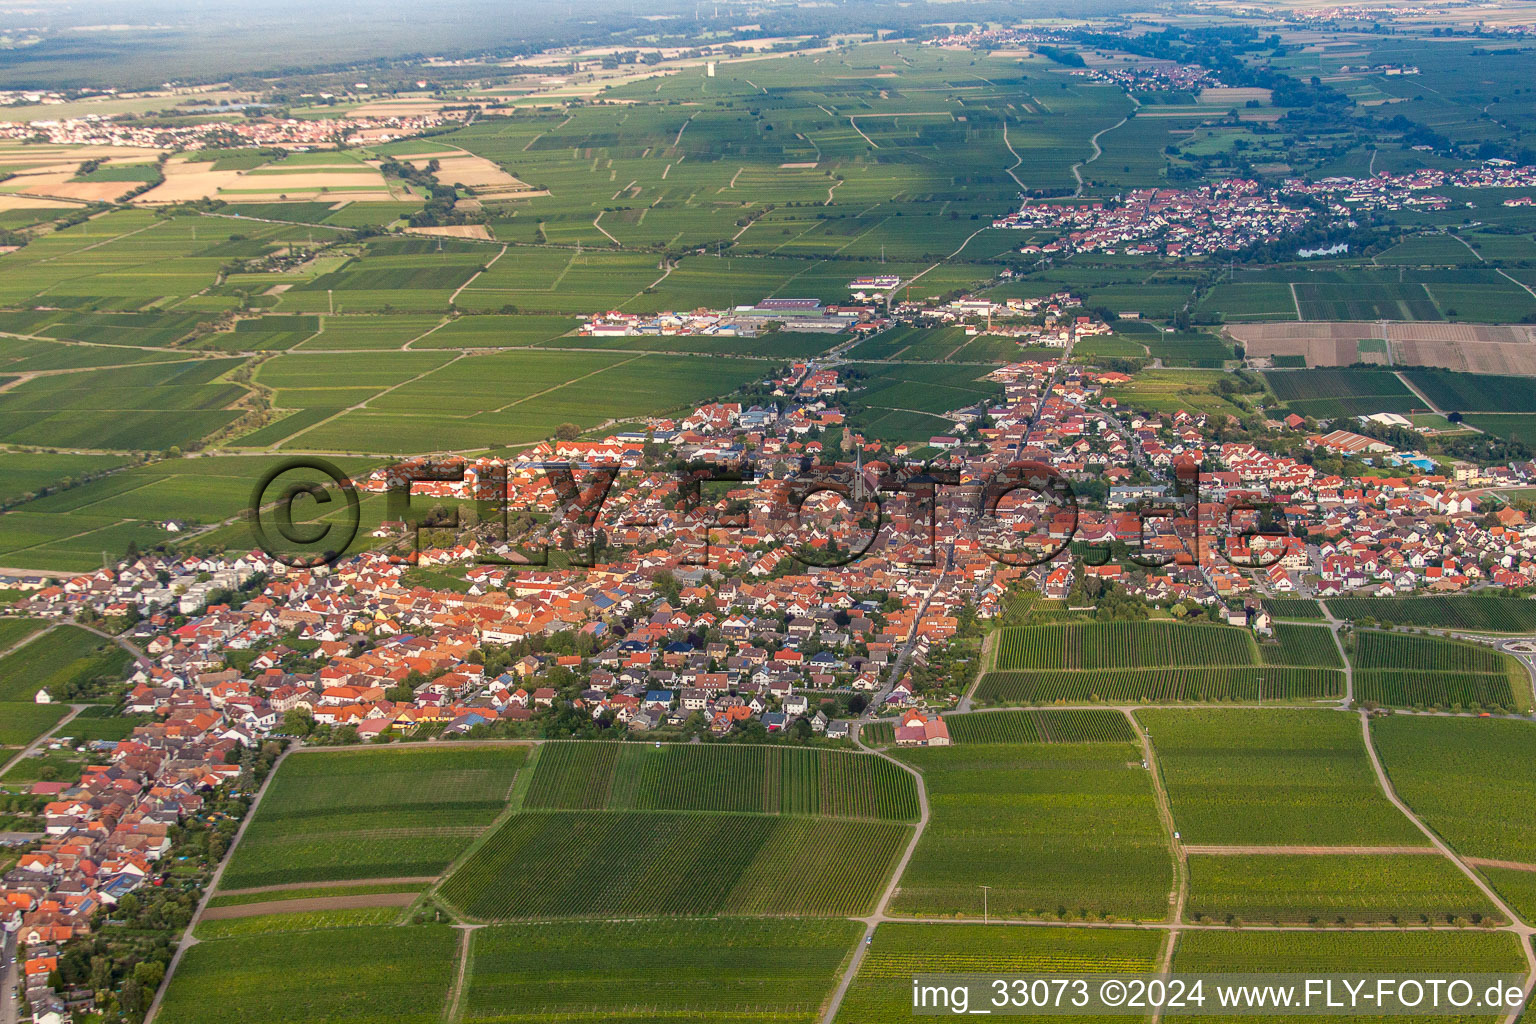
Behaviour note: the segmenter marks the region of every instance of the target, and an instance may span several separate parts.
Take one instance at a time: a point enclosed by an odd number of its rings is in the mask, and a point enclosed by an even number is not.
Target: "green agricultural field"
[[[0,502],[24,501],[28,495],[39,494],[49,489],[64,487],[87,476],[102,473],[124,464],[126,460],[119,456],[75,455],[56,453],[6,452],[0,454]]]
[[[1193,920],[1330,924],[1382,922],[1422,923],[1477,922],[1503,919],[1494,907],[1452,862],[1437,853],[1422,855],[1190,855],[1189,860],[1190,891],[1186,910]]]
[[[1336,652],[1330,657],[1323,645],[1267,644],[1261,650],[1247,631],[1225,626],[1154,621],[1065,624],[1006,628],[999,640],[995,668],[984,675],[976,693],[977,699],[997,703],[1094,702],[1098,701],[1159,702],[1229,700],[1290,702],[1343,695],[1344,679]]]
[[[1035,743],[1136,742],[1136,736],[1128,720],[1119,711],[1103,710],[1006,710],[945,716],[945,721],[956,744],[995,743]]]
[[[2,618],[0,622],[0,651],[7,650],[44,627],[47,623],[43,620],[28,618]]]
[[[305,899],[361,895],[408,893],[417,893],[427,889],[427,882],[409,883],[381,883],[350,885],[329,885],[322,888],[307,886],[285,890],[250,892],[220,895],[210,898],[207,905],[209,909]]]
[[[14,443],[130,450],[160,450],[191,444],[238,418],[240,413],[231,407],[247,393],[240,385],[215,380],[242,363],[237,359],[188,360],[38,377],[22,382],[0,396],[0,439]]]
[[[1431,321],[1444,319],[1430,292],[1420,283],[1391,284],[1383,282],[1333,283],[1300,282],[1293,285],[1303,320],[1376,320]]]
[[[553,341],[579,326],[580,320],[572,317],[531,315],[509,316],[484,315],[459,317],[416,339],[410,347],[414,350],[449,348],[512,348]]]
[[[1318,601],[1305,598],[1268,597],[1263,599],[1265,609],[1277,620],[1308,620],[1321,621],[1325,618],[1322,607]]]
[[[1508,438],[1528,445],[1536,445],[1536,416],[1516,414],[1506,415],[1476,414],[1466,417],[1464,423],[1495,436]]]
[[[355,1024],[431,1024],[440,1021],[454,977],[458,933],[445,926],[390,927],[373,926],[259,935],[204,941],[189,949],[172,980],[157,1019],[168,1024],[213,1024],[234,1019],[299,1024],[340,1021]]]
[[[1483,706],[1527,710],[1531,707],[1531,680],[1523,664],[1513,657],[1481,645],[1436,637],[1362,630],[1353,637],[1356,699],[1395,706]]]
[[[1191,369],[1157,369],[1139,372],[1131,383],[1105,389],[1105,396],[1112,399],[1121,407],[1152,413],[1174,414],[1181,410],[1194,414],[1241,416],[1242,410],[1216,392],[1219,382],[1231,378],[1224,371]]]
[[[302,754],[288,758],[272,784],[222,878],[223,887],[231,889],[312,881],[428,876],[438,874],[484,830],[506,805],[514,775],[526,759],[526,747],[510,746],[480,749],[392,748]]]
[[[0,517],[0,549],[7,564],[76,569],[100,568],[103,549],[120,558],[131,541],[143,549],[175,540],[177,535],[164,529],[166,521],[176,519],[187,525],[218,523],[236,517],[249,505],[252,489],[260,477],[278,463],[278,456],[218,456],[166,460],[125,469],[32,501],[23,510]],[[339,458],[329,460],[356,478],[374,463]],[[239,522],[231,532],[236,547],[251,548],[250,527]],[[274,483],[276,495],[293,477],[286,474]],[[298,520],[303,518],[304,506],[294,508]]]
[[[455,357],[443,351],[392,354],[378,373],[361,378],[367,385],[397,386],[387,394],[357,392],[359,381],[352,360],[344,356],[289,354],[264,365],[261,380],[278,388],[278,405],[297,409],[309,404],[335,407],[338,395],[348,404],[368,400],[368,405],[301,432],[283,445],[292,448],[401,453],[495,447],[549,438],[560,423],[571,422],[583,427],[692,407],[698,402],[727,393],[764,375],[762,363],[705,357],[517,350]],[[419,364],[416,360],[436,360],[436,366]]]
[[[812,1020],[829,995],[862,929],[856,922],[829,920],[720,919],[710,920],[504,925],[477,930],[472,937],[472,961],[463,997],[464,1021],[540,1024],[585,1017],[655,1021],[724,1020],[755,1024],[787,1020]]]
[[[23,747],[51,729],[68,713],[68,707],[61,704],[44,704],[13,702],[0,703],[0,746]]]
[[[440,886],[439,895],[473,919],[488,919],[741,914],[753,915],[841,916],[868,913],[911,834],[911,827],[894,823],[781,815],[654,811],[524,811],[508,819]],[[796,878],[814,879],[814,884],[791,885]]]
[[[332,929],[393,924],[401,912],[400,907],[355,907],[313,911],[284,912],[229,918],[199,920],[194,929],[197,940],[225,939],[261,935],[314,932]]]
[[[1274,637],[1259,644],[1260,659],[1266,664],[1300,667],[1344,668],[1344,660],[1330,630],[1325,626],[1317,626],[1280,622],[1273,625]]]
[[[944,414],[994,398],[1001,393],[1001,386],[982,379],[988,368],[969,365],[896,364],[860,363],[853,366],[853,380],[858,384],[846,401],[850,424],[868,435],[891,441],[918,440],[949,433],[953,428],[953,421]]]
[[[782,747],[717,746],[568,742],[543,745],[523,804],[526,808],[572,810],[678,810],[801,814],[913,822],[918,818],[917,792],[913,777],[885,758],[849,752]]]
[[[1463,373],[1433,369],[1411,369],[1403,371],[1404,376],[1436,406],[1448,412],[1536,413],[1536,393],[1533,389],[1531,379],[1526,377]]]
[[[903,915],[978,918],[983,914],[980,885],[990,885],[989,914],[1003,918],[1159,919],[1166,914],[1173,867],[1139,748],[1126,742],[1081,744],[991,744],[903,750],[899,756],[922,772],[931,808],[931,819],[902,878],[890,912]]]
[[[1152,973],[1156,966],[1164,936],[1160,931],[1003,927],[974,924],[933,924],[881,923],[836,1016],[836,1024],[885,1024],[912,1014],[912,980],[915,975],[1014,975],[1035,974]],[[1086,1018],[1068,1016],[1059,1019],[1081,1024]]]
[[[1234,357],[1231,346],[1212,335],[1197,332],[1183,333],[1164,334],[1148,340],[1147,349],[1150,355],[1163,361],[1163,365],[1173,367],[1222,368],[1226,361]]]
[[[1209,929],[1182,932],[1171,963],[1173,972],[1246,972],[1383,974],[1388,975],[1423,974],[1434,976],[1439,972],[1524,974],[1527,966],[1516,937],[1506,932],[1454,931],[1294,931],[1282,932]],[[1457,1017],[1411,1018],[1362,1015],[1333,1019],[1356,1021],[1454,1020],[1491,1022],[1500,1018],[1494,1015]],[[1165,1016],[1171,1023],[1218,1019],[1187,1014]],[[1293,1017],[1245,1017],[1270,1024]]]
[[[1203,314],[1220,317],[1223,321],[1293,321],[1298,318],[1297,309],[1290,287],[1282,283],[1235,283],[1221,282],[1212,287],[1202,298],[1197,308]]]
[[[1303,416],[1330,418],[1372,414],[1378,412],[1405,413],[1424,405],[1391,371],[1371,369],[1308,369],[1265,372],[1263,376],[1273,392],[1291,410]]]
[[[357,315],[327,316],[319,318],[319,333],[295,347],[302,351],[319,350],[360,350],[401,348],[426,334],[443,323],[444,317],[432,315],[415,315],[394,313],[386,315]]]
[[[1530,633],[1536,630],[1536,600],[1480,593],[1475,595],[1455,596],[1334,598],[1326,600],[1327,607],[1336,617],[1356,620],[1371,619],[1379,623],[1486,632]]]
[[[1330,711],[1236,710],[1145,710],[1136,712],[1154,746],[1176,823],[1186,844],[1247,845],[1426,845],[1425,837],[1384,796],[1371,769],[1357,716]]]
[[[122,680],[133,659],[128,652],[96,634],[72,625],[62,625],[34,639],[0,659],[0,701],[31,701],[38,690],[47,690],[56,702],[110,688]]]
[[[1536,865],[1536,825],[1525,815],[1507,812],[1514,794],[1528,791],[1536,782],[1536,768],[1528,755],[1536,728],[1525,722],[1498,720],[1425,718],[1397,715],[1372,721],[1372,739],[1399,796],[1463,857]],[[1527,922],[1536,916],[1536,892],[1526,871],[1508,871],[1498,876],[1511,887],[1495,884]],[[1453,774],[1445,771],[1447,764],[1456,766]]]

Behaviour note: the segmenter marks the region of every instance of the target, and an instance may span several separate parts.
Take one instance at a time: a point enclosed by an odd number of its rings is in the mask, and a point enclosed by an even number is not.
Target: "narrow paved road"
[[[65,716],[52,728],[47,731],[0,766],[0,776],[23,759],[31,755],[48,741],[87,707],[92,706],[85,704],[71,704],[69,713]]]
[[[878,925],[883,922],[903,919],[891,918],[886,912],[930,819],[930,807],[921,773],[906,763],[882,751],[871,751],[855,733],[855,743],[860,749],[870,752],[891,762],[913,776],[918,793],[920,814],[916,827],[907,847],[892,873],[873,914],[861,920],[865,923],[865,930],[837,987],[830,998],[822,1017],[822,1024],[832,1024],[851,984],[871,944]]]

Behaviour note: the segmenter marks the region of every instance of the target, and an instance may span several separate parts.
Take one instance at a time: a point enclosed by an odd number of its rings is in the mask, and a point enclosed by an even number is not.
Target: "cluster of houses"
[[[55,989],[52,981],[60,945],[92,933],[98,913],[109,917],[126,896],[147,885],[159,886],[166,879],[165,859],[172,849],[172,830],[202,809],[206,793],[238,775],[240,768],[225,763],[227,753],[253,741],[253,734],[233,724],[203,688],[166,689],[155,699],[140,698],[141,708],[153,711],[154,721],[136,728],[128,739],[88,743],[93,760],[74,781],[34,782],[31,793],[46,798],[42,812],[44,833],[0,879],[0,928],[28,948],[23,965],[24,996],[35,1020],[68,1020],[71,1014],[93,1010],[93,992]]]
[[[1041,233],[1050,237],[1021,246],[1020,253],[1043,256],[1087,252],[1178,257],[1202,257],[1271,242],[1300,230],[1319,215],[1295,202],[1308,197],[1326,201],[1330,215],[1345,216],[1356,210],[1448,209],[1453,203],[1434,189],[1528,189],[1536,187],[1536,166],[1519,166],[1493,159],[1481,167],[1459,170],[1423,170],[1401,174],[1385,172],[1366,178],[1287,179],[1276,189],[1266,189],[1250,179],[1228,179],[1196,189],[1138,189],[1110,200],[1082,202],[1026,201],[1019,210],[993,221],[993,226]]]
[[[1453,205],[1453,200],[1432,190],[1439,189],[1536,189],[1536,165],[1517,165],[1495,158],[1478,167],[1454,170],[1425,169],[1397,174],[1386,172],[1363,178],[1336,176],[1314,180],[1288,179],[1281,185],[1280,194],[1290,197],[1313,197],[1327,201],[1333,213],[1346,214],[1354,210],[1395,210],[1411,209],[1444,210]]]
[[[1159,61],[1131,66],[1094,68],[1074,70],[1071,74],[1095,82],[1116,84],[1133,93],[1167,92],[1196,92],[1209,88],[1222,88],[1223,84],[1213,72],[1199,65],[1180,64],[1172,61]]]
[[[756,305],[740,305],[727,310],[701,309],[644,314],[608,311],[589,317],[579,328],[579,336],[598,338],[648,336],[754,337],[774,329],[793,332],[834,334],[846,331],[869,332],[889,326],[876,306],[864,304],[823,306],[818,300],[781,300],[767,299]]]
[[[1284,202],[1277,193],[1247,179],[1230,179],[1195,189],[1138,189],[1111,200],[1072,203],[1028,201],[1017,211],[992,222],[994,227],[1048,233],[1051,239],[1021,246],[1021,253],[1039,255],[1088,252],[1115,254],[1196,257],[1243,249],[1253,244],[1271,242],[1303,228],[1315,214]]]
[[[221,120],[211,115],[209,120],[186,124],[142,126],[104,115],[22,121],[0,121],[0,139],[30,140],[42,136],[53,144],[135,147],[153,149],[182,148],[194,150],[213,145],[228,147],[235,138],[235,144],[254,147],[279,146],[293,149],[326,148],[341,140],[379,142],[413,136],[467,115],[463,112],[448,111],[406,115],[347,117],[329,120],[258,117],[236,121]]]

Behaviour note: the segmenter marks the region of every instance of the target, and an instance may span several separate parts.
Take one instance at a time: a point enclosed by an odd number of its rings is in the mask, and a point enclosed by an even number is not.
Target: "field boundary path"
[[[503,244],[499,252],[479,270],[478,270],[452,293],[448,301],[448,306],[453,307],[460,293],[468,287],[480,276],[491,268],[508,250],[508,246]],[[405,344],[408,345],[426,335],[421,335]],[[438,328],[444,325],[439,323]],[[436,330],[437,326],[431,329]],[[430,329],[427,333],[431,333]]]
[[[237,889],[224,889],[217,895],[224,896],[240,896],[276,892],[288,892],[296,890],[321,890],[329,888],[401,884],[429,884],[435,882],[439,876],[415,876],[317,881],[286,883]]]
[[[192,933],[215,892],[225,869],[234,856],[247,829],[256,816],[260,805],[283,763],[295,748],[290,747],[277,758],[253,798],[240,825],[223,858],[215,869],[206,886],[196,908],[183,933],[144,1019],[144,1024],[153,1023],[178,967],[186,951],[199,942]]]
[[[1188,893],[1188,877],[1187,854],[1180,840],[1154,747],[1148,734],[1131,711],[1121,710],[1139,741],[1147,769],[1150,774],[1159,818],[1165,833],[1173,863],[1174,875],[1174,887],[1169,896],[1170,906],[1168,932],[1159,961],[1159,973],[1169,973],[1178,941]],[[1161,1017],[1161,1008],[1150,1019],[1155,1024]]]
[[[24,759],[30,756],[43,744],[47,742],[65,726],[79,715],[90,704],[71,704],[69,712],[54,726],[28,744],[0,766],[0,775],[4,774]]]
[[[879,923],[906,919],[889,917],[887,910],[930,819],[930,805],[921,773],[913,767],[883,751],[870,749],[855,733],[855,743],[862,750],[889,761],[913,776],[917,790],[920,813],[915,829],[906,849],[894,869],[873,913],[869,917],[861,919],[865,925],[865,929],[857,944],[841,979],[829,999],[821,1019],[823,1024],[832,1024],[851,984],[857,975]]]
[[[462,1004],[465,984],[473,957],[473,932],[485,926],[476,924],[457,924],[452,927],[460,930],[458,969],[445,1013],[444,1019],[452,1024],[462,1019],[463,1012]]]
[[[1102,149],[1099,144],[1099,140],[1103,135],[1124,125],[1129,119],[1129,113],[1115,124],[1101,130],[1090,137],[1090,143],[1094,152],[1085,160],[1073,164],[1071,170],[1076,180],[1076,189],[1073,196],[1081,196],[1085,185],[1080,169],[1098,160],[1102,154]],[[1141,103],[1128,93],[1127,97],[1134,103],[1133,111],[1141,107]]]
[[[1344,855],[1357,856],[1396,855],[1439,855],[1439,851],[1430,845],[1414,846],[1323,846],[1289,845],[1270,846],[1254,845],[1187,845],[1182,848],[1187,855],[1228,856],[1251,856],[1274,855],[1301,856]]]
[[[143,668],[150,668],[154,665],[144,652],[130,642],[120,636],[106,632],[95,627],[72,621],[70,624],[101,637],[109,640],[133,656],[137,665]]]
[[[1354,697],[1353,662],[1344,649],[1340,632],[1345,623],[1335,617],[1324,601],[1318,601],[1334,644],[1343,662],[1346,687],[1344,697],[1340,704],[1341,708],[1347,708],[1353,703]]]

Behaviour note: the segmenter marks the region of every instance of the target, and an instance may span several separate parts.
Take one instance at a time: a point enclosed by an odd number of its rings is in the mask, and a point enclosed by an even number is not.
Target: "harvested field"
[[[49,165],[23,171],[2,186],[7,191],[25,193],[45,197],[58,197],[91,201],[112,201],[134,186],[135,182],[115,181],[72,181],[76,174],[76,165]]]
[[[430,236],[489,239],[490,235],[487,226],[483,224],[471,224],[467,225],[453,225],[430,227],[408,228],[406,233]]]
[[[1229,107],[1240,105],[1252,100],[1267,104],[1271,101],[1271,90],[1266,88],[1250,87],[1216,87],[1203,89],[1198,94],[1198,102],[1202,104],[1224,105]]]
[[[422,169],[430,160],[437,159],[439,166],[436,176],[439,181],[449,184],[461,184],[472,189],[519,189],[527,187],[525,183],[509,174],[497,164],[488,159],[459,150],[447,150],[419,155],[400,161]]]
[[[134,200],[141,203],[156,204],[190,201],[213,196],[229,202],[270,202],[283,195],[292,202],[328,198],[356,200],[386,200],[394,198],[382,175],[374,167],[358,164],[343,170],[322,165],[282,168],[282,173],[270,173],[277,168],[269,166],[247,170],[228,169],[216,171],[215,164],[190,160],[183,156],[171,159],[165,166],[166,181]]]
[[[1294,323],[1259,323],[1231,324],[1227,330],[1233,338],[1242,343],[1251,357],[1304,356],[1309,367],[1346,366],[1358,361],[1381,361],[1380,353],[1361,352],[1359,342],[1385,334],[1391,350],[1391,363],[1400,366],[1427,366],[1479,373],[1536,376],[1536,330],[1527,325],[1488,325],[1436,322],[1389,322],[1384,325],[1374,322],[1314,322]]]
[[[73,203],[55,201],[17,193],[0,193],[0,211],[6,211],[20,209],[79,209],[79,206]]]
[[[1304,322],[1300,323],[1261,323],[1231,324],[1226,332],[1243,345],[1248,356],[1273,358],[1302,356],[1309,367],[1334,366],[1348,366],[1362,359],[1358,343],[1363,338],[1376,336],[1377,326],[1365,324]]]

